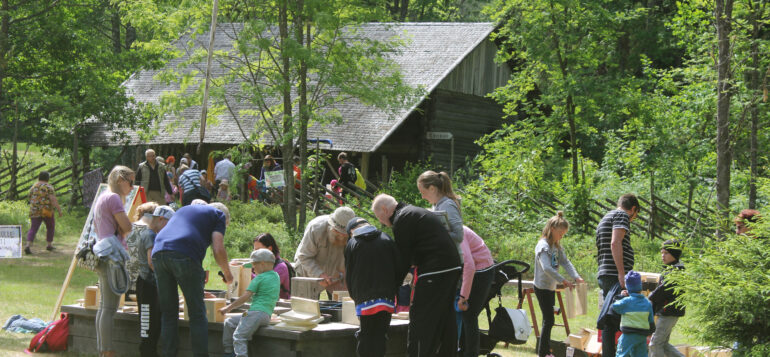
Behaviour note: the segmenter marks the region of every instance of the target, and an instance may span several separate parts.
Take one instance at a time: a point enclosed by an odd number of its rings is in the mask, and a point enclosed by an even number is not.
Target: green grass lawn
[[[55,303],[63,283],[73,255],[73,250],[85,219],[86,209],[76,209],[57,219],[57,229],[54,244],[58,249],[52,252],[45,251],[45,228],[41,227],[33,248],[33,254],[20,259],[0,259],[0,323],[4,323],[11,315],[20,314],[27,318],[37,317],[47,321],[51,319]],[[63,304],[73,304],[78,299],[83,298],[84,288],[97,282],[96,274],[77,267],[63,300]],[[22,351],[27,346],[33,335],[10,333],[0,329],[0,356],[20,356],[25,355]],[[28,228],[27,207],[25,203],[0,202],[0,225],[13,224],[22,224],[24,234]],[[580,316],[568,321],[574,332],[581,327],[595,328],[595,320],[597,313],[597,289],[593,288],[589,290],[589,314]],[[508,356],[535,356],[535,340],[533,332],[527,344],[505,348],[499,343],[495,352]],[[212,273],[207,289],[224,289],[225,285],[215,274],[219,270],[209,252],[204,264]],[[503,302],[506,307],[515,307],[517,301],[516,290],[512,287],[506,287],[503,292],[504,298]],[[681,329],[676,328],[672,337],[672,343],[695,343],[680,333]],[[566,336],[562,327],[555,327],[552,336],[553,340],[564,340]],[[483,328],[487,328],[486,313],[482,312],[479,323]],[[542,321],[535,296],[533,296],[538,322]],[[77,354],[65,353],[62,356],[74,356]],[[679,324],[687,324],[688,320],[684,319]],[[556,316],[558,324],[562,317]],[[492,308],[496,307],[496,302],[492,302]],[[243,258],[238,255],[229,258]],[[528,309],[526,302],[524,308]]]

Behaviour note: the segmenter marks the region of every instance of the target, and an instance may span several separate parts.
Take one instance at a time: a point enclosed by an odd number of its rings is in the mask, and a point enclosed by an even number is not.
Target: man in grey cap
[[[344,249],[348,239],[346,231],[346,225],[356,215],[351,208],[342,206],[338,208],[330,215],[317,216],[307,224],[303,237],[295,255],[295,269],[298,276],[321,278],[325,279],[319,284],[326,289],[330,297],[333,290],[346,290],[344,279],[345,266],[344,259]]]

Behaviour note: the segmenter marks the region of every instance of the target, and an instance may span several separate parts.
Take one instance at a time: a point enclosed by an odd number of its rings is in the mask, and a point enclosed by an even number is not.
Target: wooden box
[[[208,322],[224,322],[225,316],[218,313],[218,310],[226,305],[226,299],[222,298],[211,298],[209,299],[204,299],[204,303],[206,310],[206,314]],[[185,300],[184,306],[183,319],[189,321],[188,309]]]
[[[343,323],[360,326],[360,320],[356,314],[356,310],[354,301],[350,300],[346,300],[342,302],[342,315],[341,322]]]
[[[84,301],[83,306],[88,309],[98,309],[100,304],[100,293],[99,286],[86,286],[84,293]],[[120,298],[118,308],[122,308],[125,303],[125,293]]]

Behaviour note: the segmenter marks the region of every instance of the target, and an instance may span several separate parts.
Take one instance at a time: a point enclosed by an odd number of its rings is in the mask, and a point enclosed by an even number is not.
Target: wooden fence
[[[0,168],[0,200],[7,199],[14,196],[17,200],[27,200],[30,188],[37,180],[38,176],[41,171],[48,171],[50,175],[49,182],[54,188],[58,199],[60,203],[68,202],[64,198],[72,199],[72,194],[76,195],[76,199],[82,198],[83,171],[79,170],[80,177],[78,179],[74,192],[72,184],[72,166],[52,166],[42,163],[21,168],[17,175],[17,183],[15,192],[11,192],[11,182],[10,167]]]
[[[640,202],[641,209],[635,221],[631,223],[631,235],[646,237],[650,239],[690,236],[690,235],[703,237],[713,235],[716,229],[716,225],[712,220],[714,211],[698,202],[689,205],[679,200],[667,201],[653,193],[649,197],[637,196]],[[604,214],[617,207],[617,202],[608,198],[602,199],[590,199],[588,210],[588,219],[592,227],[596,227]],[[547,212],[541,212],[541,214],[550,215],[566,207],[565,203],[554,197],[535,197],[523,196],[540,207],[546,208]]]

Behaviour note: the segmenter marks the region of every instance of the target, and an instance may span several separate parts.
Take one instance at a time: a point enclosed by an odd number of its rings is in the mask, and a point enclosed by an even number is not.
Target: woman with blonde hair
[[[574,287],[572,282],[562,277],[558,272],[560,264],[575,282],[582,283],[583,280],[567,257],[559,242],[569,229],[569,223],[564,217],[562,211],[558,211],[556,215],[552,217],[547,221],[540,238],[535,248],[535,258],[534,289],[542,315],[542,321],[541,336],[537,351],[539,357],[553,357],[550,348],[550,340],[551,330],[554,324],[554,315],[555,291],[557,284],[561,283],[570,289]]]
[[[94,203],[94,210],[93,225],[98,241],[94,248],[94,252],[100,259],[96,267],[99,280],[101,298],[95,321],[97,341],[97,346],[100,356],[109,357],[115,356],[115,351],[113,343],[113,318],[118,306],[120,295],[128,289],[128,282],[122,280],[123,275],[127,279],[127,273],[124,268],[128,257],[126,250],[125,236],[131,231],[131,224],[124,207],[126,198],[133,189],[134,173],[130,168],[123,166],[115,166],[108,176],[108,185],[110,190],[101,194]]]
[[[423,199],[427,200],[432,206],[432,211],[440,211],[446,213],[446,222],[448,226],[449,235],[454,241],[462,262],[463,256],[460,246],[463,240],[464,231],[463,228],[463,221],[461,213],[459,198],[452,190],[452,183],[449,175],[445,172],[436,172],[429,170],[423,173],[418,177],[417,184],[418,189]]]

